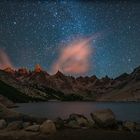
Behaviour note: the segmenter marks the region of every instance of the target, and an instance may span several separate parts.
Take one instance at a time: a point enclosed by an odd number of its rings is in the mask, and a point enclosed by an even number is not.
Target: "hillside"
[[[10,86],[2,81],[0,79],[0,95],[2,95],[6,97],[10,100],[14,102],[26,102],[36,100],[22,93],[15,88],[11,86]]]

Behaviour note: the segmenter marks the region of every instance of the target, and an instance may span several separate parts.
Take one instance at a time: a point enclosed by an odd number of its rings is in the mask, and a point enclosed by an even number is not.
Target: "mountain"
[[[0,70],[0,94],[7,97],[13,101],[16,102],[34,101],[32,100],[38,101],[55,100],[81,100],[104,101],[140,101],[140,67],[137,67],[133,72],[129,74],[125,73],[116,78],[112,79],[107,76],[99,79],[94,75],[90,77],[86,76],[87,77],[83,77],[81,76],[76,78],[71,76],[67,76],[63,74],[63,73],[59,71],[55,74],[54,75],[50,75],[45,71],[43,70],[39,64],[38,63],[33,71],[29,71],[25,68],[21,68],[15,71],[10,68],[8,68],[4,70]]]
[[[2,81],[0,79],[0,103],[6,104],[6,106],[13,106],[9,104],[11,104],[9,100],[5,99],[4,96],[11,100],[11,101],[18,102],[26,102],[30,100],[31,101],[33,101],[33,98],[28,96],[27,95],[22,93],[15,88],[11,86],[10,86]]]
[[[100,101],[140,101],[140,67],[136,68],[131,74],[127,74],[125,73],[118,77],[113,80],[113,85],[111,87],[113,88],[108,92],[107,92],[104,94],[99,98],[97,99]]]

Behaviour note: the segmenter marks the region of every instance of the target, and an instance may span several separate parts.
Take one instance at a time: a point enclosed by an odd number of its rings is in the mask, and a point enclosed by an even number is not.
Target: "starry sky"
[[[43,0],[25,0],[21,1],[15,0],[0,0],[0,48],[4,50],[10,58],[12,62],[15,67],[26,67],[33,70],[35,64],[39,63],[44,69],[49,71],[53,62],[57,59],[59,50],[60,47],[70,42],[74,39],[78,37],[84,37],[91,36],[96,34],[100,34],[100,37],[92,41],[92,47],[94,51],[90,59],[90,69],[85,75],[92,75],[94,74],[100,77],[107,75],[110,77],[115,77],[125,72],[130,73],[136,67],[140,65],[140,2],[134,0],[130,1],[125,0],[111,1],[107,0],[101,1],[93,1],[89,0],[85,2],[81,0],[59,0],[55,1]]]

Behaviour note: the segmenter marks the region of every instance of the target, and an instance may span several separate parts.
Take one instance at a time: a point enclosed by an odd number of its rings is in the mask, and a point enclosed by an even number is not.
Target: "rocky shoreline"
[[[115,116],[113,112],[109,109],[105,109],[101,110],[98,110],[90,114],[92,119],[88,119],[84,116],[80,114],[70,114],[68,118],[64,120],[60,118],[59,117],[54,120],[49,120],[46,118],[38,118],[21,114],[19,116],[11,117],[5,117],[0,119],[0,130],[4,130],[2,129],[9,130],[22,130],[33,132],[42,132],[42,128],[43,126],[47,128],[45,128],[46,134],[50,134],[62,129],[93,129],[102,129],[107,130],[126,131],[134,132],[136,131],[140,131],[140,124],[139,122],[125,121],[119,121],[115,119]],[[49,132],[46,131],[51,131]]]
[[[21,114],[13,111],[13,110],[7,108],[3,105],[0,105],[0,139],[4,138],[9,139],[9,138],[13,139],[20,138],[27,136],[28,138],[31,137],[31,139],[35,136],[37,137],[35,138],[44,137],[55,137],[57,134],[60,135],[62,134],[62,138],[63,137],[63,133],[67,133],[66,135],[71,137],[75,131],[79,131],[82,133],[85,133],[85,131],[94,131],[93,134],[96,131],[102,133],[102,130],[105,134],[109,132],[111,133],[111,134],[115,132],[116,133],[122,133],[120,134],[130,133],[139,135],[136,137],[140,138],[140,123],[136,122],[126,121],[120,121],[116,120],[116,118],[113,112],[109,109],[98,110],[90,114],[91,116],[91,120],[80,114],[70,114],[68,118],[64,120],[60,118],[56,118],[55,120],[49,120],[46,118],[38,118]],[[79,138],[81,136],[80,132],[78,133],[77,134]],[[70,135],[68,132],[66,131],[70,131]],[[91,135],[92,138],[92,134]]]

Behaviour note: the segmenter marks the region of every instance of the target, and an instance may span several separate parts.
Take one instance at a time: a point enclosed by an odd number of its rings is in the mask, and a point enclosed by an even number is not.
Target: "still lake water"
[[[89,118],[90,118],[90,113],[96,111],[94,110],[103,109],[109,108],[115,113],[117,120],[128,120],[140,122],[140,103],[131,102],[123,103],[104,102],[41,102],[39,103],[24,103],[16,104],[20,107],[14,109],[22,113],[33,115],[39,117],[46,117],[50,119],[54,119],[58,117],[65,118],[63,119],[68,118],[69,115],[73,113],[83,114],[84,115]]]

